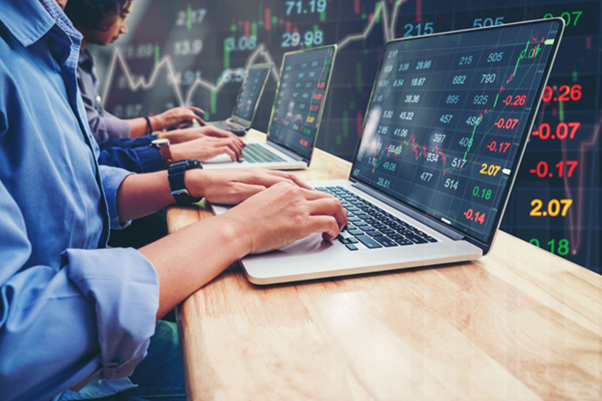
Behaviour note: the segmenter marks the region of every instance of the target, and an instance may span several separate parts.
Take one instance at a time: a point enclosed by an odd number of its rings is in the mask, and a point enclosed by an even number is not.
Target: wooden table
[[[418,269],[258,288],[248,282],[239,268],[228,270],[183,303],[179,315],[188,395],[190,400],[449,400],[566,400],[602,400],[602,277],[502,232],[491,254],[475,262],[450,265],[433,269]],[[316,149],[311,169],[297,173],[306,180],[347,178],[351,164]],[[170,231],[175,231],[204,217],[209,212],[199,209],[174,207],[167,212]],[[253,132],[246,137],[259,138],[260,134]]]

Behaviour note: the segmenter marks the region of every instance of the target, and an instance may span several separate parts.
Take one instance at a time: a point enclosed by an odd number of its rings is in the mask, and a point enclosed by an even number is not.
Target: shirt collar
[[[23,47],[27,47],[37,42],[52,29],[55,24],[69,36],[73,42],[78,43],[81,39],[81,34],[75,30],[72,24],[58,5],[55,0],[3,0],[2,8],[0,6],[0,21]]]

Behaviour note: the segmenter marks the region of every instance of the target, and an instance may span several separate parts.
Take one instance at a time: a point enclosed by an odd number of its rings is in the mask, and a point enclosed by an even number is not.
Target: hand
[[[197,127],[158,133],[158,139],[169,139],[171,145],[187,142],[204,137],[225,138],[236,140],[242,148],[247,145],[242,140],[232,133],[218,128],[214,126],[209,125],[202,127]]]
[[[243,248],[247,254],[253,254],[262,253],[281,248],[295,241],[306,237],[314,233],[322,233],[323,240],[330,241],[339,235],[341,229],[347,225],[347,215],[339,200],[330,195],[317,191],[305,189],[287,182],[281,182],[253,197],[218,217],[226,222],[230,222],[243,237]]]
[[[242,159],[242,147],[238,139],[203,137],[191,141],[175,145],[171,147],[171,153],[174,161],[178,161],[188,159],[196,159],[201,161],[205,161],[221,154],[227,154],[233,162]]]
[[[194,113],[205,114],[202,109],[194,107],[177,107],[158,115],[150,117],[151,123],[154,130],[158,130],[174,128],[182,128],[191,126],[194,121],[200,122],[198,123],[202,125],[206,125],[205,121]]]
[[[312,188],[302,181],[293,174],[284,172],[266,170],[261,168],[249,168],[251,169],[221,170],[190,170],[185,173],[185,183],[186,187],[193,197],[204,197],[210,202],[218,204],[225,204],[232,205],[237,204],[262,191],[278,183],[286,182],[296,187],[308,189]]]

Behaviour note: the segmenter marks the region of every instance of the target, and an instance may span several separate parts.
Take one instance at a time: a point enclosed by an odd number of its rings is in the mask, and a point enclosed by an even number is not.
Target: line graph
[[[164,55],[154,67],[150,74],[148,79],[142,76],[137,77],[133,74],[125,57],[120,49],[116,48],[111,57],[107,71],[102,99],[102,104],[105,108],[117,67],[121,68],[126,86],[133,92],[152,89],[164,70],[168,77],[168,81],[172,83],[174,94],[179,106],[185,106],[190,104],[197,90],[202,88],[215,93],[219,93],[227,82],[227,75],[233,73],[227,71],[215,82],[200,78],[196,78],[185,94],[177,83],[177,73],[171,55]],[[390,19],[386,0],[381,0],[377,5],[371,19],[361,33],[348,35],[337,43],[339,52],[353,42],[364,41],[373,31],[377,22],[381,19],[385,41],[395,38],[394,28],[403,0],[396,0],[393,10],[392,18]],[[265,44],[261,43],[248,57],[245,63],[245,69],[260,59],[268,63],[274,63],[272,55]],[[278,82],[280,75],[278,67],[274,65],[271,74],[274,81]]]

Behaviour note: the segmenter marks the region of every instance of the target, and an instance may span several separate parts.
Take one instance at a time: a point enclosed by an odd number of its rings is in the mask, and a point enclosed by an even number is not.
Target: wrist
[[[241,259],[252,252],[252,241],[246,226],[238,219],[230,217],[226,214],[215,217],[216,221],[219,221],[218,228],[219,226],[222,242],[220,243],[227,243],[231,247],[229,250],[234,258],[235,261]]]
[[[188,159],[190,158],[186,156],[185,148],[180,145],[181,144],[178,144],[171,146],[171,155],[174,162]]]
[[[207,189],[210,185],[210,175],[207,171],[198,169],[194,169],[186,171],[184,178],[185,185],[189,192],[192,197],[198,198],[206,196]]]
[[[167,128],[164,126],[165,124],[161,115],[156,115],[154,116],[148,117],[154,131],[158,131]]]

